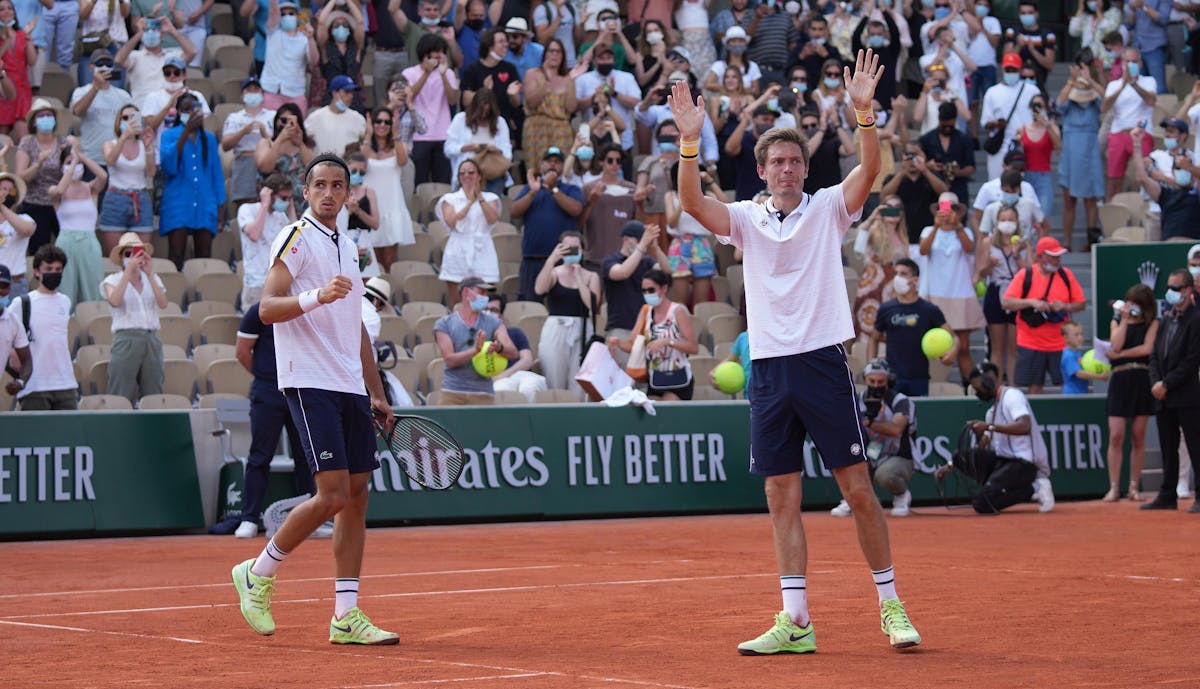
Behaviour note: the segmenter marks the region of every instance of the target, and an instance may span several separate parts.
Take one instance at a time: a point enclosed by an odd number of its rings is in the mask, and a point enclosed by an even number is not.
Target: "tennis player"
[[[269,608],[277,570],[286,558],[325,521],[334,517],[333,548],[336,565],[335,610],[330,627],[330,643],[383,645],[398,644],[398,635],[378,629],[356,605],[365,536],[369,473],[378,467],[372,410],[392,421],[368,336],[363,325],[360,304],[365,287],[358,278],[358,251],[352,240],[336,231],[336,217],[346,201],[350,174],[345,161],[333,155],[320,155],[311,162],[305,173],[304,196],[310,207],[299,221],[281,231],[272,245],[273,261],[266,279],[259,313],[264,323],[274,324],[278,383],[287,401],[318,489],[314,497],[295,507],[259,556],[236,565],[231,572],[244,618],[261,635],[272,635],[276,628]]]
[[[864,463],[866,446],[852,375],[841,343],[855,337],[841,265],[841,243],[850,225],[860,214],[880,167],[880,152],[871,103],[882,72],[877,54],[859,51],[854,74],[844,67],[844,82],[855,109],[861,136],[860,164],[839,184],[810,195],[802,192],[809,161],[806,137],[793,128],[776,128],[761,135],[754,149],[758,172],[771,196],[763,203],[744,201],[726,205],[702,194],[697,155],[705,110],[701,98],[693,102],[686,82],[675,83],[669,101],[680,135],[679,192],[683,208],[723,241],[743,250],[752,376],[748,393],[751,407],[751,473],[765,477],[765,490],[772,521],[784,608],[766,633],[737,647],[742,655],[815,652],[816,638],[807,607],[806,584],[807,547],[801,519],[803,447],[806,434],[811,434],[824,464],[831,469],[855,519],[858,538],[877,586],[882,628],[896,649],[921,643],[897,595],[886,522]]]

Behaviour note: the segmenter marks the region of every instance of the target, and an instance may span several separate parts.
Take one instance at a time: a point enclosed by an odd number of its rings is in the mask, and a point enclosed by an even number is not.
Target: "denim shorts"
[[[99,230],[107,232],[120,232],[131,231],[145,233],[153,232],[153,209],[149,192],[145,189],[128,191],[110,187],[105,193],[102,203],[99,222]]]

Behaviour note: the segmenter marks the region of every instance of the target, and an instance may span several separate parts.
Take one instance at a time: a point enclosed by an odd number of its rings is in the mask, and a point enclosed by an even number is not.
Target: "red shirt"
[[[1030,172],[1051,172],[1051,158],[1053,151],[1053,144],[1048,129],[1039,140],[1033,140],[1026,134],[1026,128],[1022,127],[1021,142],[1026,158],[1026,170]]]
[[[1065,268],[1055,275],[1047,295],[1047,285],[1050,279],[1036,265],[1031,268],[1018,270],[1003,296],[1009,298],[1043,299],[1048,302],[1081,303],[1085,301],[1084,293],[1072,272]],[[1065,341],[1061,331],[1062,324],[1071,319],[1068,314],[1064,321],[1056,323],[1047,322],[1036,328],[1030,326],[1017,316],[1017,343],[1019,347],[1044,352],[1061,352],[1065,347]],[[1026,270],[1033,270],[1031,286],[1026,296],[1022,296]],[[1064,274],[1069,282],[1069,288],[1062,278]]]

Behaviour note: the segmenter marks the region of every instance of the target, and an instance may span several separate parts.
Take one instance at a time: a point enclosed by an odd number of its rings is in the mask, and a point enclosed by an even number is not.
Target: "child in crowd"
[[[1061,328],[1065,340],[1066,346],[1062,353],[1061,366],[1063,381],[1063,394],[1088,394],[1090,390],[1090,380],[1107,380],[1109,376],[1108,372],[1102,373],[1093,373],[1083,369],[1081,360],[1085,352],[1083,345],[1084,338],[1082,326],[1075,322],[1067,322]]]

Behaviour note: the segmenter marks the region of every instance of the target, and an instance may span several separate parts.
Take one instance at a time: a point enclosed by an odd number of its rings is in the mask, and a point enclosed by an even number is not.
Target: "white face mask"
[[[73,167],[65,164],[62,169],[63,175],[70,175],[73,182],[74,181],[78,181],[82,179],[83,175],[83,165],[78,164]]]
[[[902,276],[898,275],[893,278],[892,285],[893,289],[897,295],[902,295],[906,294],[910,291],[911,283],[909,279]]]
[[[168,81],[164,81],[164,88],[170,92],[174,92],[180,90],[184,85],[182,81],[176,82]]]
[[[1017,226],[1016,221],[1001,221],[997,222],[997,227],[1001,233],[1010,235],[1015,233]]]

